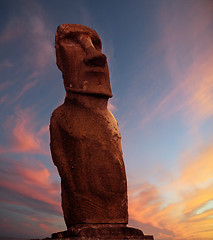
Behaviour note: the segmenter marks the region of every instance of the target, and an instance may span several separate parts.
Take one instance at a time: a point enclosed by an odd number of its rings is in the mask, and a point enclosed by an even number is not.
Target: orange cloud
[[[213,145],[210,145],[204,149],[196,156],[191,155],[188,153],[184,155],[183,156],[184,160],[181,172],[179,181],[180,181],[178,184],[186,186],[187,185],[196,185],[203,184],[207,182],[208,184],[209,179],[213,178],[212,174],[213,170]]]
[[[208,146],[210,147],[204,149],[195,156],[184,156],[184,157],[179,176],[175,181],[157,185],[152,185],[148,183],[145,183],[140,187],[130,190],[129,205],[129,212],[131,218],[143,224],[149,224],[153,226],[153,233],[151,232],[148,234],[154,234],[155,239],[164,240],[168,239],[179,240],[185,239],[192,240],[211,240],[213,235],[212,223],[213,213],[213,203],[212,198],[213,190],[213,178],[212,174],[213,170],[213,163],[212,159],[213,153],[213,145]]]

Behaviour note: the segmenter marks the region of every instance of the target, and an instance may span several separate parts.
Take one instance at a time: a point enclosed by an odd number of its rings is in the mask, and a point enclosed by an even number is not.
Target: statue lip
[[[100,67],[91,67],[86,71],[89,72],[98,72],[105,73],[105,66],[104,68]]]

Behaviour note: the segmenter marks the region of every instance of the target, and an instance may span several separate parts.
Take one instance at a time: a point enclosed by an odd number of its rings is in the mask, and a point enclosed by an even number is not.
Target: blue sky
[[[212,68],[213,56],[213,2],[209,0],[147,1],[142,0],[102,1],[93,0],[83,1],[31,1],[10,1],[1,0],[0,19],[0,109],[1,113],[0,122],[1,129],[0,142],[1,165],[0,172],[0,222],[1,236],[34,238],[50,236],[52,232],[65,230],[60,204],[60,180],[51,159],[49,147],[49,121],[52,111],[63,102],[65,94],[61,74],[55,63],[54,37],[57,26],[66,23],[74,23],[86,25],[96,30],[102,40],[104,52],[107,56],[110,71],[112,91],[114,96],[110,101],[108,106],[118,121],[122,137],[122,145],[128,180],[129,210],[129,225],[140,228],[146,234],[153,234],[156,240],[183,239],[197,239],[208,240],[212,239],[213,197],[213,120],[213,72]]]

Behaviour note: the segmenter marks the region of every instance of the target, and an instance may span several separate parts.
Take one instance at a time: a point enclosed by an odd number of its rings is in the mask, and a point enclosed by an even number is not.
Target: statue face
[[[58,29],[56,35],[56,50],[57,64],[59,68],[63,74],[64,83],[66,91],[76,92],[86,94],[93,94],[102,95],[108,97],[112,97],[109,76],[109,72],[106,57],[101,50],[101,41],[99,37],[95,31],[87,27],[81,25],[71,24],[62,24]]]

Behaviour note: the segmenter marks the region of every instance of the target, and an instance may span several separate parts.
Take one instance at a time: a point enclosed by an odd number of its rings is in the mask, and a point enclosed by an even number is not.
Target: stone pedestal
[[[50,239],[57,240],[97,240],[102,239],[109,240],[120,239],[118,240],[124,239],[141,240],[150,239],[154,240],[153,236],[146,235],[145,236],[141,230],[129,227],[126,227],[125,224],[84,224],[86,225],[72,227],[72,228],[66,231],[55,233],[52,234],[52,238]]]

